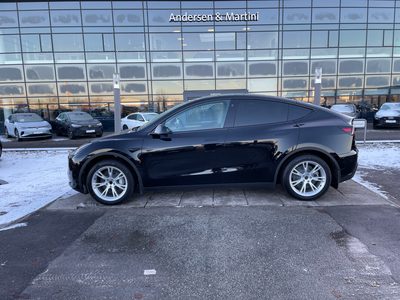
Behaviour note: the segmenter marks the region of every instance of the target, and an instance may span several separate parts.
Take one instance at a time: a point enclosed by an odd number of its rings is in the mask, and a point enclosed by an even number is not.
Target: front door
[[[155,137],[148,135],[144,138],[141,157],[140,158],[144,172],[143,181],[145,187],[207,184],[222,183],[221,172],[223,149],[227,131],[224,126],[230,100],[215,100],[209,102],[198,104],[179,112],[165,121],[165,126],[169,129],[169,134],[165,137]]]

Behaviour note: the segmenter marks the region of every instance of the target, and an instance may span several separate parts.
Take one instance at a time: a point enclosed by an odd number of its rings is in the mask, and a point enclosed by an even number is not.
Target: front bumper
[[[22,138],[36,138],[47,137],[52,136],[53,133],[51,128],[42,128],[38,127],[40,128],[24,128],[19,129],[21,139]]]
[[[86,127],[76,127],[78,128],[71,127],[72,131],[75,136],[80,136],[97,135],[101,135],[103,132],[103,128],[101,127],[88,127],[84,126]]]
[[[383,118],[375,119],[374,118],[374,122],[375,126],[380,127],[396,127],[394,128],[400,127],[400,118],[398,117],[393,118],[391,119],[384,117]]]

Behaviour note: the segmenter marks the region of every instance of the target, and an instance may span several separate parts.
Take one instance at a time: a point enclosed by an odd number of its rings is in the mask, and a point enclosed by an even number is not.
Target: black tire
[[[298,156],[292,159],[283,166],[281,181],[283,187],[289,195],[296,199],[304,201],[310,201],[318,199],[327,192],[331,184],[331,170],[327,163],[319,157],[311,154],[306,154],[304,155]],[[321,167],[318,170],[311,172],[318,167],[317,166]],[[296,174],[296,173],[301,174],[301,176]]]
[[[373,125],[373,129],[379,129],[379,128],[376,124],[374,120]]]
[[[134,177],[129,168],[119,161],[115,160],[108,159],[99,162],[94,165],[90,170],[87,177],[86,181],[88,189],[91,195],[94,199],[100,203],[107,205],[113,205],[121,203],[125,201],[130,198],[134,190],[135,185],[135,181]],[[125,176],[117,183],[120,185],[126,185],[125,191],[120,188],[116,187],[115,182],[110,181],[109,183],[96,175],[96,171],[100,171],[106,178],[114,178],[121,173]],[[106,191],[106,192],[102,198],[100,193],[104,193],[107,188],[113,189],[116,193],[120,192],[122,194],[117,197],[114,197],[111,190]],[[106,186],[93,187],[94,183],[100,184],[104,183]],[[109,168],[113,168],[111,176],[108,172]],[[108,197],[107,195],[111,196],[113,197]]]
[[[56,134],[57,136],[61,136],[62,135],[59,128],[57,126],[56,129]]]
[[[7,127],[5,125],[5,136],[6,138],[10,138],[11,136],[8,131]]]
[[[68,131],[68,136],[70,140],[71,138],[71,140],[75,138],[75,136],[71,128],[69,126]]]
[[[96,137],[102,137],[103,134],[101,133],[102,134],[97,134]]]
[[[17,129],[15,129],[15,137],[17,142],[23,141],[22,140],[22,138],[21,138]]]
[[[129,129],[127,125],[125,125],[127,124],[123,125],[123,130],[125,130]]]

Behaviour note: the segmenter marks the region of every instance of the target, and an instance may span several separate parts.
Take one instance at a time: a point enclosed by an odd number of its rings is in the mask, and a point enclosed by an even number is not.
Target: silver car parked
[[[52,128],[50,124],[46,121],[42,119],[39,115],[32,113],[19,113],[17,114],[12,114],[6,119],[4,124],[5,128],[5,136],[8,138],[12,136],[16,138],[18,142],[26,138],[37,138],[41,137],[52,138]]]
[[[336,111],[354,118],[358,118],[359,116],[359,112],[354,104],[336,104],[332,106],[331,109]]]

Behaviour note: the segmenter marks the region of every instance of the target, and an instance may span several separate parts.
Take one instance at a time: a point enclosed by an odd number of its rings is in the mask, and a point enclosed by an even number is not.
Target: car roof
[[[14,115],[18,116],[27,115],[38,115],[35,113],[13,113],[15,114],[11,114]]]

